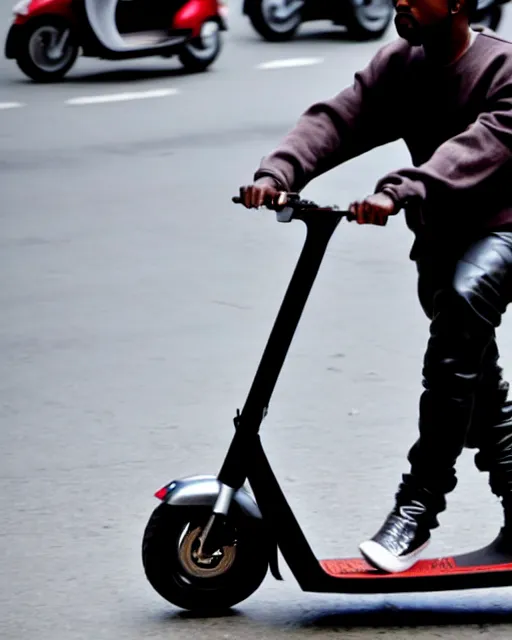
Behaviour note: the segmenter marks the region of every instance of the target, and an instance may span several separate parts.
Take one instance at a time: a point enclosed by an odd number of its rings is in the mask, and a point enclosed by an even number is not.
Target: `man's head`
[[[478,0],[394,0],[396,13],[395,24],[398,34],[414,46],[424,45],[426,41],[432,42],[436,39],[449,37],[452,32],[453,26],[468,26]]]

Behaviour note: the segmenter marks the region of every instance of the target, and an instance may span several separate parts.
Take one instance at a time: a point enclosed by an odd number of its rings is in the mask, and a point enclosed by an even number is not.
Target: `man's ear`
[[[459,0],[450,0],[449,7],[450,5],[450,11],[453,15],[457,14],[461,11],[462,7],[461,1]]]

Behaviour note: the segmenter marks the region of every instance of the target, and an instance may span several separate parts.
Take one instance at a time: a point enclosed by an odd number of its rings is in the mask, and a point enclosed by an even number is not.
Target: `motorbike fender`
[[[32,0],[27,15],[16,15],[15,22],[16,25],[22,25],[35,18],[46,15],[58,16],[67,20],[72,23],[75,23],[76,14],[73,8],[73,0]]]
[[[179,29],[190,30],[192,38],[199,37],[202,25],[208,20],[215,20],[219,25],[222,30],[227,29],[224,20],[219,13],[219,8],[217,0],[189,0],[181,8],[174,17],[172,29]]]

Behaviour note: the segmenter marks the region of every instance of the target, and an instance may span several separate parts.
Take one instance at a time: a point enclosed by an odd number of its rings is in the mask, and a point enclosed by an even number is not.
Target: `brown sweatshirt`
[[[365,69],[355,74],[354,83],[332,98],[312,105],[300,118],[296,126],[273,152],[263,159],[254,179],[270,176],[278,188],[289,191],[301,191],[310,180],[342,163],[371,149],[402,138],[410,151],[413,166],[392,172],[379,181],[375,190],[387,192],[406,213],[408,226],[415,232],[428,230],[443,233],[512,227],[512,44],[488,30],[481,30],[468,50],[455,62],[449,65],[436,64],[426,60],[423,47],[411,47],[404,39],[398,39],[380,49]]]

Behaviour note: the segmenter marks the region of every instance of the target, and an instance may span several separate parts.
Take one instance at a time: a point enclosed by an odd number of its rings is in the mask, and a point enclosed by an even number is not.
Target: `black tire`
[[[211,513],[211,507],[174,507],[163,503],[155,509],[148,522],[143,536],[142,559],[146,577],[157,593],[173,605],[187,610],[204,611],[225,610],[248,598],[261,585],[268,571],[268,556],[266,539],[261,522],[241,514],[229,517],[228,524],[236,540],[235,544],[225,545],[216,565],[209,569],[201,568],[191,554],[197,543],[197,536],[206,524]],[[187,568],[192,566],[192,572]]]
[[[300,13],[295,23],[287,29],[281,30],[276,30],[266,19],[263,13],[262,0],[251,0],[247,8],[247,15],[255,31],[264,39],[271,42],[282,42],[291,40],[296,34],[302,22]]]
[[[24,29],[23,34],[18,45],[18,49],[16,61],[21,71],[30,78],[36,82],[41,83],[56,82],[62,79],[75,63],[79,52],[79,47],[72,31],[70,32],[69,43],[66,49],[66,55],[63,59],[61,65],[57,65],[55,69],[51,70],[44,69],[39,66],[33,58],[31,52],[31,45],[32,39],[37,37],[38,33],[44,33],[44,29],[64,30],[72,28],[64,20],[48,16],[43,16],[32,23],[28,23]]]
[[[215,29],[214,33],[210,36],[211,40],[206,48],[200,38],[193,41],[183,47],[178,56],[181,63],[186,70],[193,73],[205,71],[218,57],[222,48],[222,40],[220,28],[217,22],[211,21],[202,26],[204,27],[208,26]]]
[[[349,8],[346,16],[345,23],[349,37],[358,41],[367,41],[380,39],[387,30],[393,17],[394,9],[392,3],[388,0],[365,0],[362,4],[353,0],[348,0]]]

